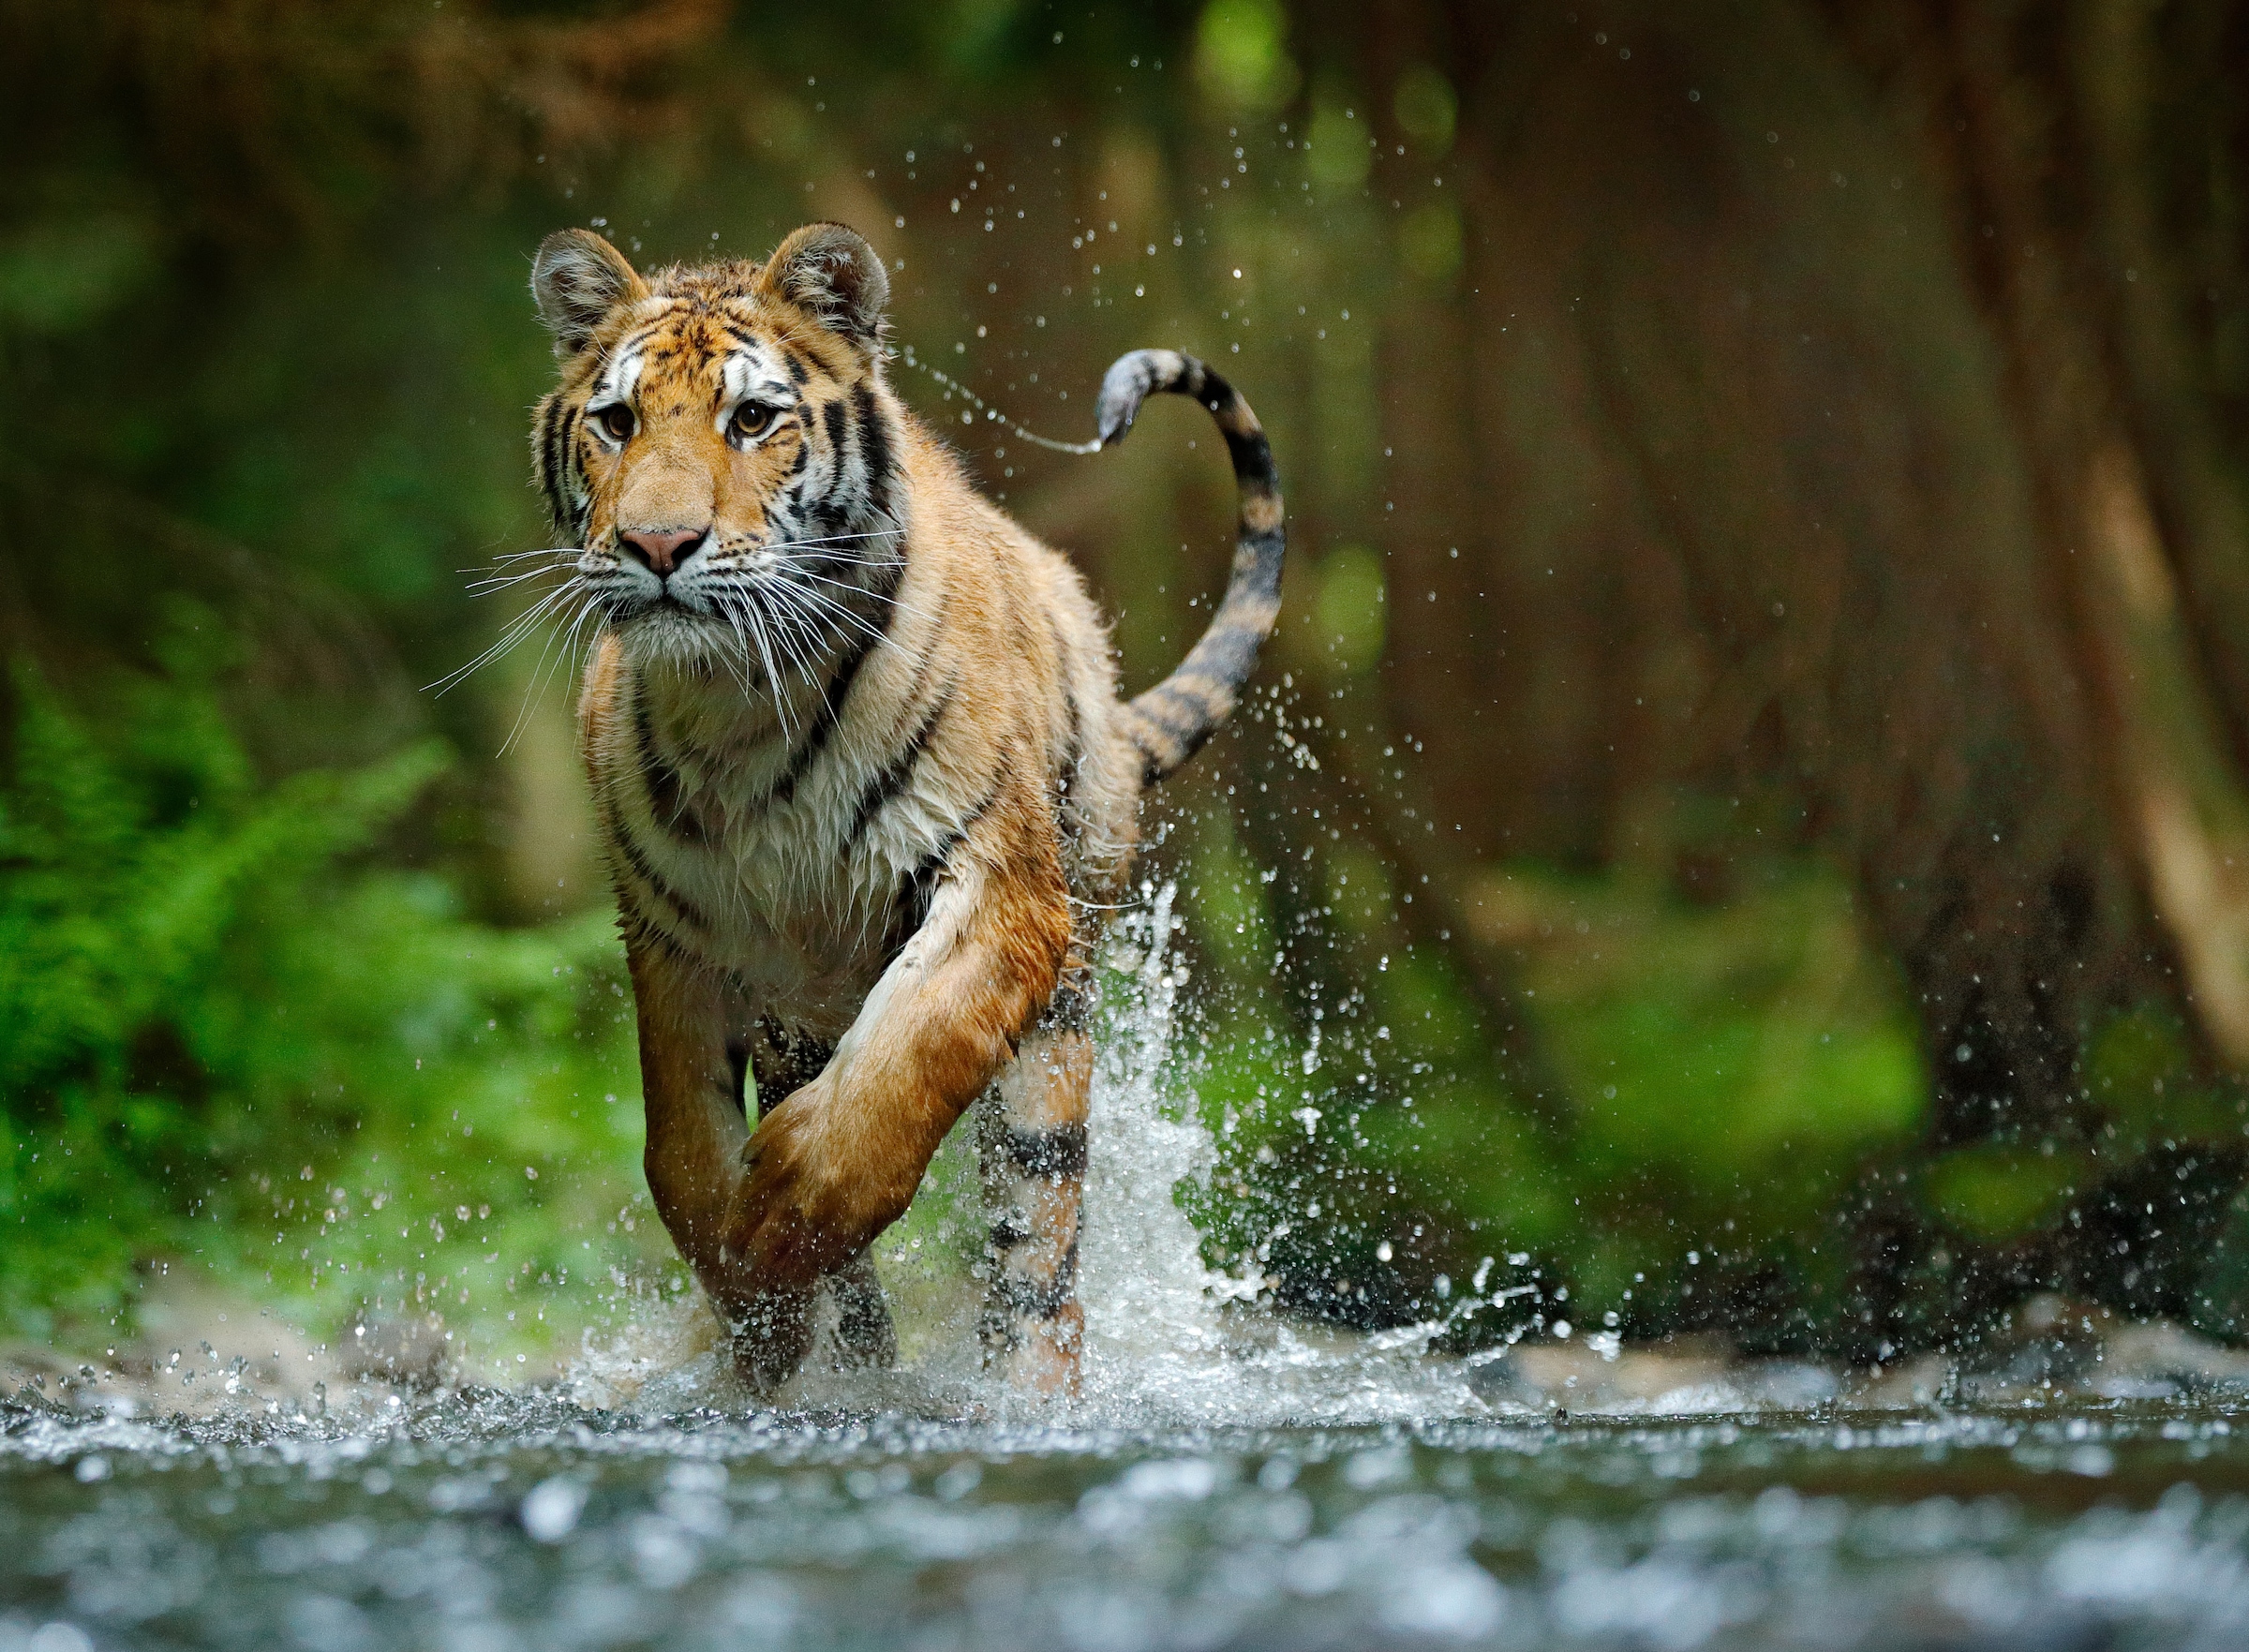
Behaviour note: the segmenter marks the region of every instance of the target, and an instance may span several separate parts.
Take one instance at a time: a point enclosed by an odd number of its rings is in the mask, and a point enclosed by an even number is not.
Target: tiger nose
[[[680,553],[690,550],[702,540],[707,529],[650,529],[645,530],[619,531],[618,538],[629,550],[661,578],[668,576],[683,558]]]

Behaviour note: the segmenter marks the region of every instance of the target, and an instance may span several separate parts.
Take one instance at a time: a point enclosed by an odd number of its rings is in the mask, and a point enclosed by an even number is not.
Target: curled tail
[[[1285,543],[1284,509],[1268,440],[1248,405],[1226,380],[1197,359],[1169,350],[1142,349],[1120,358],[1105,374],[1097,407],[1097,432],[1103,448],[1124,439],[1147,395],[1166,392],[1192,396],[1212,413],[1228,443],[1239,491],[1238,540],[1229,580],[1210,625],[1174,672],[1128,704],[1127,731],[1144,758],[1144,784],[1154,784],[1188,761],[1229,714],[1277,618]]]

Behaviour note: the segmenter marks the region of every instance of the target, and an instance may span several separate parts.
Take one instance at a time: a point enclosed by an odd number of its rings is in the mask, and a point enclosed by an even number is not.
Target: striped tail
[[[1141,350],[1120,358],[1106,373],[1098,399],[1097,428],[1103,448],[1123,440],[1150,393],[1191,395],[1212,413],[1227,441],[1238,485],[1240,503],[1237,547],[1228,586],[1209,627],[1173,674],[1129,702],[1128,732],[1144,758],[1144,784],[1154,784],[1188,761],[1229,715],[1277,617],[1285,546],[1284,508],[1268,440],[1247,403],[1217,374],[1194,358],[1165,350]]]

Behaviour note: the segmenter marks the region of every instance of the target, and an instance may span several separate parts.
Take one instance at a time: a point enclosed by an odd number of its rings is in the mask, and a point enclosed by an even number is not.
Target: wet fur
[[[601,238],[575,231],[550,237],[534,268],[533,290],[555,337],[561,380],[533,416],[536,474],[573,558],[561,604],[596,631],[579,708],[580,738],[634,984],[648,1125],[645,1168],[661,1216],[729,1326],[742,1368],[761,1387],[784,1379],[807,1352],[811,1302],[825,1280],[840,1293],[843,1357],[881,1360],[890,1345],[866,1248],[907,1207],[931,1154],[963,1110],[986,1097],[979,1136],[995,1251],[985,1337],[993,1361],[1030,1388],[1068,1388],[1077,1373],[1076,1231],[1084,1163],[1091,945],[1124,886],[1143,789],[1191,754],[1229,710],[1277,607],[1282,513],[1265,442],[1244,403],[1199,364],[1168,352],[1138,351],[1111,368],[1099,407],[1104,440],[1121,439],[1148,393],[1192,394],[1216,415],[1243,482],[1243,550],[1211,630],[1173,677],[1130,704],[1119,702],[1109,633],[1075,570],[976,493],[955,460],[899,402],[883,377],[886,276],[868,244],[837,225],[811,225],[768,260],[638,274]],[[666,531],[702,531],[665,580],[649,546]]]

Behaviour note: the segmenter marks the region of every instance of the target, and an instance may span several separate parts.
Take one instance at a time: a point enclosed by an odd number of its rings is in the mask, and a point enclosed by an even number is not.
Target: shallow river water
[[[1553,1337],[1476,1365],[1424,1353],[1433,1326],[1361,1338],[1289,1323],[1257,1302],[1254,1282],[1207,1273],[1171,1189],[1207,1162],[1209,1142],[1154,1091],[1174,984],[1147,948],[1139,1007],[1104,1044],[1080,1282],[1089,1317],[1085,1396],[1066,1408],[1017,1406],[976,1375],[973,1311],[902,1329],[910,1356],[901,1371],[859,1378],[813,1371],[762,1411],[731,1388],[690,1302],[656,1305],[545,1386],[461,1386],[421,1396],[374,1384],[276,1389],[220,1358],[82,1372],[0,1402],[0,1652],[141,1648],[1644,1648],[2231,1647],[2249,1645],[2249,1362],[2162,1327],[2105,1327],[2102,1340],[2026,1341],[2007,1363],[1858,1374]]]
[[[2249,1452],[2225,1409],[2141,1402],[1916,1412],[1458,1421],[1358,1426],[1121,1430],[707,1414],[650,1422],[543,1397],[465,1395],[351,1426],[222,1418],[171,1425],[10,1410],[0,1453],[0,1647],[67,1652],[85,1647],[881,1647],[1039,1648],[1489,1646],[2028,1647],[2238,1646],[2249,1641]]]

